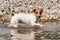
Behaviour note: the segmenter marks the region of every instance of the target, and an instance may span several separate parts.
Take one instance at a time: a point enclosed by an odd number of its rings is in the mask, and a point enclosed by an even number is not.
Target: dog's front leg
[[[41,27],[43,27],[43,25],[38,23],[35,23],[35,25],[37,25]]]
[[[37,25],[38,26],[42,27],[44,26],[38,23],[33,22],[35,21],[31,21],[31,26]]]

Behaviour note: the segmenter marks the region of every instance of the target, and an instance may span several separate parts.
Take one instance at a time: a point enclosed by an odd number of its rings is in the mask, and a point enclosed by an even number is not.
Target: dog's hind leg
[[[12,24],[9,26],[18,27],[18,19],[16,18],[12,18],[10,22]]]

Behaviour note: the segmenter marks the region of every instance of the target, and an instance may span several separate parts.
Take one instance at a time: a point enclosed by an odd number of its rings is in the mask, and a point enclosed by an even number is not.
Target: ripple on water
[[[8,40],[6,38],[0,37],[0,40]]]

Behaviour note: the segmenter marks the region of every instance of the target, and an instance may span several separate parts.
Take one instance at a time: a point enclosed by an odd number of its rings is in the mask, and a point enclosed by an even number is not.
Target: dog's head
[[[43,10],[42,8],[36,8],[38,9],[33,9],[32,12],[34,12],[35,16],[41,17]]]

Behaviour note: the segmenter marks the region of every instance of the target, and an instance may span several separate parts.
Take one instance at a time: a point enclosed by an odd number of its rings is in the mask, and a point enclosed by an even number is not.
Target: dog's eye
[[[40,16],[42,14],[40,11]]]
[[[38,14],[38,12],[35,13]]]
[[[38,14],[37,12],[36,14]]]

